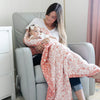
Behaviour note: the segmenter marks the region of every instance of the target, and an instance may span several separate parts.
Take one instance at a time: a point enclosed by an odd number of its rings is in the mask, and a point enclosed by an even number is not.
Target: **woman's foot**
[[[91,77],[97,80],[100,80],[100,72],[95,75]]]
[[[95,82],[100,83],[100,79],[95,79]]]

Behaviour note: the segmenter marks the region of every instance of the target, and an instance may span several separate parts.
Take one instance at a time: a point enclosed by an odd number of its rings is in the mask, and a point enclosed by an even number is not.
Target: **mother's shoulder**
[[[39,21],[44,19],[37,17],[34,18],[32,19],[35,20],[39,20]]]

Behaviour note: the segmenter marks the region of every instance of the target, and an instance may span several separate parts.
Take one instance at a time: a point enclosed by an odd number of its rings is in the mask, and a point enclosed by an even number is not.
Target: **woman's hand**
[[[39,45],[35,47],[35,49],[38,53],[42,53],[44,49],[44,44],[45,44],[49,43],[50,39],[48,38],[46,38],[42,40],[41,43],[40,45],[39,43]]]
[[[43,50],[44,50],[44,46],[42,44],[38,44],[40,45],[34,47],[37,52],[42,54]]]
[[[50,40],[49,38],[46,38],[42,40],[41,43],[42,44],[47,44],[51,41]]]

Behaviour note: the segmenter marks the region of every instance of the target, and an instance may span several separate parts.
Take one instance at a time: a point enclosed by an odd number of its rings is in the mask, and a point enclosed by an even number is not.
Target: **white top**
[[[49,38],[49,35],[42,33],[39,35],[42,39]]]
[[[51,34],[53,37],[57,38],[57,41],[59,41],[59,34],[57,29],[55,28],[51,30],[48,29],[45,24],[43,19],[39,18],[34,18],[31,22],[26,28],[27,29],[29,29],[29,25],[30,26],[34,24],[39,26],[39,27],[47,29]]]

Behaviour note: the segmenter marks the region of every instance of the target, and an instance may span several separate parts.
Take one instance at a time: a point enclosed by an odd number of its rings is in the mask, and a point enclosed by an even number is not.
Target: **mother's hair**
[[[63,18],[63,14],[62,11],[63,13],[61,4],[57,3],[52,3],[54,4],[51,4],[48,8],[46,12],[46,15],[50,16],[48,15],[53,11],[55,11],[57,16],[57,20],[54,22],[54,26],[58,29],[60,39],[59,43],[60,41],[61,43],[66,45],[67,43],[67,35],[65,31]]]
[[[57,15],[57,19],[54,23],[54,24],[57,28],[58,23],[59,23],[61,18],[60,18],[62,14],[62,6],[58,3],[55,3],[51,4],[48,8],[46,12],[46,15],[48,15],[53,11],[55,11]]]

